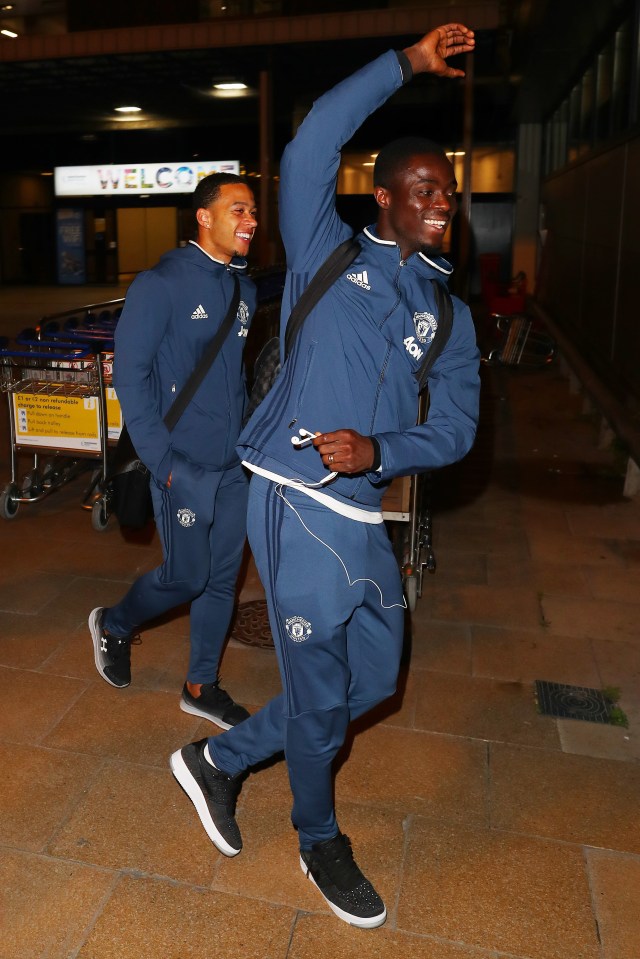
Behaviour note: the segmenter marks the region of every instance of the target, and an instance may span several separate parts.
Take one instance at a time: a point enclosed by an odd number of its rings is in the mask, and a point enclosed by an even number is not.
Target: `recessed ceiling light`
[[[220,82],[214,84],[214,89],[226,91],[240,91],[248,89],[247,85],[242,82]]]
[[[115,112],[124,113],[134,113],[141,112],[142,108],[138,106],[120,106],[115,108]]]
[[[9,12],[14,9],[14,5],[10,3],[6,3],[8,4],[4,4],[0,7],[0,11],[5,12]]]
[[[2,29],[0,32],[3,35],[10,38],[17,38],[18,34],[10,30],[6,29]]]

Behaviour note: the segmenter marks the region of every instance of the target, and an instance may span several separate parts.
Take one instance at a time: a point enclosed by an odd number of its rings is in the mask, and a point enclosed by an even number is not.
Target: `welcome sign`
[[[55,167],[54,172],[55,195],[60,197],[77,196],[134,195],[149,194],[162,195],[193,192],[199,181],[210,174],[220,172],[240,174],[239,160],[215,161],[105,164],[100,166]]]

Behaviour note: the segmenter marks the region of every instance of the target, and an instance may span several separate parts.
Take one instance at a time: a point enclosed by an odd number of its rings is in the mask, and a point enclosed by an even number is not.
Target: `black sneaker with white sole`
[[[300,863],[303,871],[318,888],[332,910],[337,916],[349,924],[363,928],[372,928],[382,925],[386,919],[386,911],[383,901],[354,861],[350,840],[340,832],[334,838],[314,844],[310,850],[301,850]]]
[[[93,643],[95,663],[97,670],[104,679],[113,686],[121,688],[127,687],[131,682],[131,648],[132,636],[118,637],[113,636],[104,629],[102,624],[105,608],[99,607],[91,612],[88,623]]]
[[[218,681],[201,685],[200,697],[193,697],[185,684],[181,695],[180,708],[185,712],[209,720],[222,729],[227,730],[248,718],[250,714],[244,707],[234,702],[227,692],[221,688]]]
[[[203,753],[208,741],[204,739],[188,745],[172,754],[170,758],[170,766],[174,776],[194,805],[207,834],[219,851],[230,858],[236,855],[242,850],[242,840],[235,818],[235,807],[244,776],[230,777],[207,761]]]

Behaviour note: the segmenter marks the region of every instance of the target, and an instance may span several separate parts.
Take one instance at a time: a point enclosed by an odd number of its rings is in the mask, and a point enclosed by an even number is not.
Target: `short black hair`
[[[393,140],[380,150],[374,165],[373,178],[374,186],[381,186],[385,188],[389,188],[400,167],[404,165],[411,157],[424,154],[434,154],[446,157],[445,149],[439,144],[427,138],[411,136]]]
[[[213,202],[218,199],[220,193],[220,189],[223,185],[233,183],[247,183],[246,178],[230,173],[213,173],[203,178],[196,187],[192,195],[192,209],[195,214],[199,208],[206,208]]]

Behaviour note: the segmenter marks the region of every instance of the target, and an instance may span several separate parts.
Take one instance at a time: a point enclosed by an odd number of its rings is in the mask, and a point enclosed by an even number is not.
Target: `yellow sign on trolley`
[[[100,433],[99,400],[97,396],[91,396],[17,392],[12,394],[15,429],[15,440],[17,445],[34,446],[62,450],[71,450],[86,452],[101,450]]]
[[[113,440],[117,440],[122,430],[123,421],[121,408],[114,387],[106,387],[106,406],[108,430],[108,439]]]

